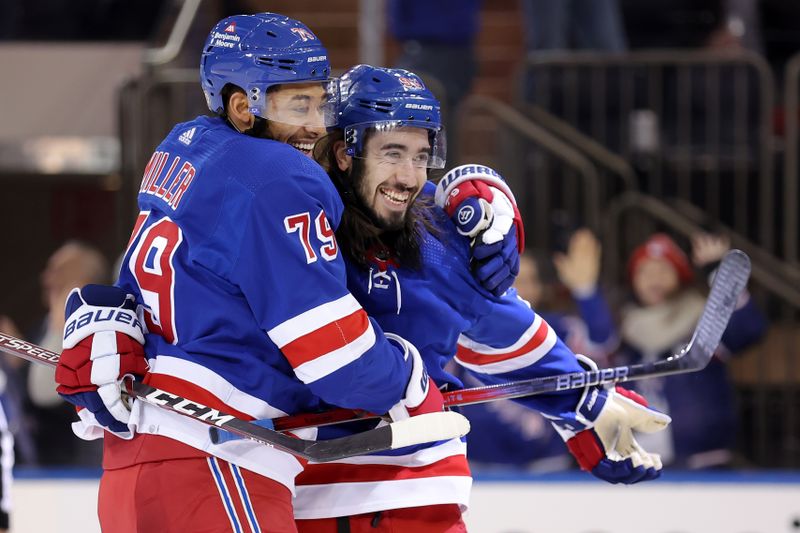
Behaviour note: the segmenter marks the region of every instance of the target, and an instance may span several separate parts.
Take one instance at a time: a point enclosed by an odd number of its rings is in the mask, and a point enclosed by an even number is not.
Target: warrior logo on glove
[[[461,225],[468,224],[472,219],[475,213],[475,209],[471,206],[468,205],[461,208],[458,212],[458,220]]]
[[[481,165],[462,165],[451,170],[438,182],[434,200],[451,218],[460,234],[472,239],[472,257],[474,261],[474,274],[484,288],[497,296],[502,295],[513,283],[519,270],[519,254],[524,250],[524,230],[520,214],[513,193],[500,175],[491,168]]]

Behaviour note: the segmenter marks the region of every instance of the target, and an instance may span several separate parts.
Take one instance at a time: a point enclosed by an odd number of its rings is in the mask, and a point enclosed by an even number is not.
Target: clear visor
[[[254,113],[268,120],[296,126],[302,126],[310,128],[325,128],[335,126],[337,122],[337,110],[339,99],[339,82],[335,77],[322,81],[288,83],[271,86],[264,95],[262,108],[256,108]]]
[[[417,168],[428,168],[441,169],[445,167],[446,159],[446,140],[444,130],[440,127],[432,127],[430,123],[411,121],[385,121],[387,122],[354,124],[345,128],[345,139],[351,156],[360,159],[371,159],[384,164],[407,164]]]

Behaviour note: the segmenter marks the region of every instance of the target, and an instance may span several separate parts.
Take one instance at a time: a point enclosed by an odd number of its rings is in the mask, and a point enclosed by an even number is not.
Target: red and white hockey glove
[[[130,412],[128,405],[122,395],[122,379],[127,376],[143,377],[147,371],[147,363],[144,353],[144,336],[134,297],[113,286],[88,285],[81,289],[73,289],[67,300],[65,310],[66,320],[63,342],[63,349],[56,370],[57,391],[64,399],[80,408],[88,409],[99,423],[111,431],[121,435],[128,435]]]
[[[459,233],[471,239],[475,276],[484,288],[496,295],[501,295],[512,285],[519,271],[519,254],[524,250],[524,230],[520,214],[513,194],[503,178],[491,168],[481,165],[462,165],[449,171],[437,184],[435,199],[436,204],[443,209],[454,222]]]
[[[670,417],[648,407],[647,402],[641,395],[618,386],[613,389],[592,386],[585,389],[573,416],[555,420],[553,424],[582,469],[607,482],[629,484],[655,479],[660,476],[662,465],[659,454],[649,453],[640,446],[634,437],[633,431],[652,433],[664,429],[671,421]],[[598,367],[585,356],[579,355],[582,364],[595,371]]]
[[[410,417],[428,413],[444,411],[444,402],[442,394],[428,374],[418,350],[409,342],[395,334],[385,333],[386,338],[397,345],[403,350],[406,362],[411,370],[409,381],[406,387],[404,398],[389,410],[390,418],[394,421],[402,420]]]

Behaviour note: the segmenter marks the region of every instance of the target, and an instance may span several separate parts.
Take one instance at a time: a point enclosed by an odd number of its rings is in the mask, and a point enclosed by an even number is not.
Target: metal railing
[[[800,170],[798,166],[798,152],[800,148],[800,101],[800,52],[787,61],[784,74],[785,128],[785,149],[783,187],[782,193],[783,203],[783,252],[787,260],[796,264],[800,259],[798,255],[798,249],[800,242],[798,235],[800,224],[800,219],[798,215],[798,203],[800,199]]]
[[[144,62],[148,67],[155,68],[161,67],[168,64],[177,58],[184,46],[185,41],[194,22],[201,4],[203,0],[182,0],[176,19],[172,27],[166,43],[162,47],[156,48],[151,48],[145,51],[144,58]]]
[[[610,180],[619,183],[620,179],[613,173],[604,173],[591,157],[566,140],[533,121],[518,109],[493,98],[474,95],[462,102],[458,111],[460,154],[469,154],[470,160],[463,160],[459,163],[478,162],[492,166],[508,180],[519,200],[520,210],[527,225],[533,228],[550,228],[554,212],[579,213],[580,222],[594,229],[599,229],[603,205],[610,197],[605,183]],[[546,248],[551,247],[555,236],[546,231],[528,232],[531,245]],[[529,165],[528,157],[538,158],[539,164]],[[620,189],[627,189],[624,178]],[[547,160],[546,167],[542,163],[543,157]]]
[[[740,233],[760,242],[768,250],[776,254],[775,189],[773,162],[772,114],[775,83],[769,67],[759,55],[745,53],[724,55],[689,51],[666,51],[623,54],[562,53],[530,54],[519,70],[518,106],[533,104],[562,119],[634,165],[640,189],[659,197],[678,197],[703,207],[714,217],[727,223]]]

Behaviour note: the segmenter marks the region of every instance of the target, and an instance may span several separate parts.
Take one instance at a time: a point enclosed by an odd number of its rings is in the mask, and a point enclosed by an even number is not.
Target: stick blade
[[[732,249],[724,256],[720,265],[715,274],[706,304],[687,351],[683,358],[685,362],[683,368],[704,368],[719,345],[723,334],[736,307],[739,297],[745,289],[750,274],[751,266],[749,257],[742,250]]]
[[[392,429],[392,449],[395,449],[427,442],[432,442],[448,440],[465,436],[470,431],[470,422],[462,415],[455,412],[437,412],[420,415],[396,422],[389,425]]]
[[[439,412],[420,415],[378,427],[374,429],[335,439],[316,441],[304,448],[304,455],[315,462],[328,462],[355,456],[396,449],[409,446],[458,438],[467,434],[469,430],[469,423],[464,416],[454,412]]]

